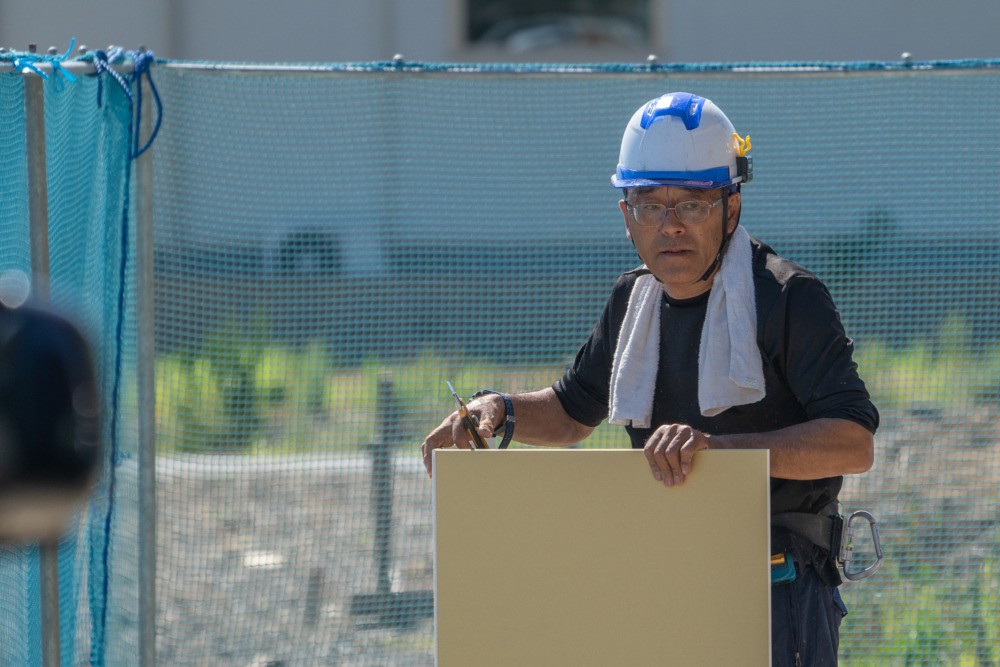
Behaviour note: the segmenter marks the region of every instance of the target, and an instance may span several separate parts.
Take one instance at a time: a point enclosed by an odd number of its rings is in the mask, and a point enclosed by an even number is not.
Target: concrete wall
[[[711,0],[712,13],[704,11],[705,3],[670,2],[665,38],[670,60],[683,62],[727,61],[871,61],[898,60],[902,52],[910,52],[916,60],[943,60],[1000,57],[996,36],[1000,23],[1000,3],[993,0],[961,0],[957,3],[938,0],[839,0],[835,2],[772,0]]]
[[[29,42],[65,51],[71,38],[94,49],[114,43],[133,49],[142,43],[160,56],[174,59],[265,62],[338,62],[387,60],[397,53],[412,61],[437,62],[509,61],[578,62],[635,62],[655,52],[662,62],[826,61],[898,60],[904,50],[918,60],[1000,58],[995,36],[1000,23],[1000,3],[995,0],[963,0],[955,4],[934,0],[839,0],[835,2],[772,0],[715,0],[695,3],[672,0],[651,0],[651,43],[619,48],[562,48],[518,54],[496,48],[471,47],[464,42],[465,0],[221,0],[90,0],[70,4],[56,0],[0,0],[0,46],[25,50]]]

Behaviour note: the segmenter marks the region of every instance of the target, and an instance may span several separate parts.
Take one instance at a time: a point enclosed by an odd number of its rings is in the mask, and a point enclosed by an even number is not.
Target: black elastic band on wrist
[[[503,399],[505,407],[505,417],[503,437],[497,449],[506,449],[510,442],[514,431],[515,419],[512,400],[508,394],[491,390],[480,390],[472,396],[472,400],[488,394],[495,394],[499,396]],[[499,432],[499,428],[494,433],[494,437]]]

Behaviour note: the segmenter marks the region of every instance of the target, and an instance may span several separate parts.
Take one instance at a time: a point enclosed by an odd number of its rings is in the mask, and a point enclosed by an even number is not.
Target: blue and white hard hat
[[[752,180],[752,159],[747,154],[750,147],[749,136],[742,140],[724,113],[710,100],[689,93],[675,92],[653,99],[637,110],[630,120],[622,140],[619,163],[616,172],[611,178],[614,188],[626,188],[668,185],[699,189],[713,189],[740,184]]]

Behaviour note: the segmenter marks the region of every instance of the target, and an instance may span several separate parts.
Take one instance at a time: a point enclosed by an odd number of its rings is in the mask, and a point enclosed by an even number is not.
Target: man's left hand
[[[691,470],[691,464],[695,451],[709,449],[709,438],[703,433],[685,424],[670,424],[659,426],[648,440],[643,450],[655,479],[662,482],[669,487],[682,484]]]

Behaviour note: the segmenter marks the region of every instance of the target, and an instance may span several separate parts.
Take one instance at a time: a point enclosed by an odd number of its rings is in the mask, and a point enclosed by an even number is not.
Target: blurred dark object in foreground
[[[66,320],[48,311],[26,306],[11,309],[0,303],[0,542],[38,541],[56,538],[66,527],[94,479],[100,455],[98,397],[93,362],[87,343],[78,330]]]

